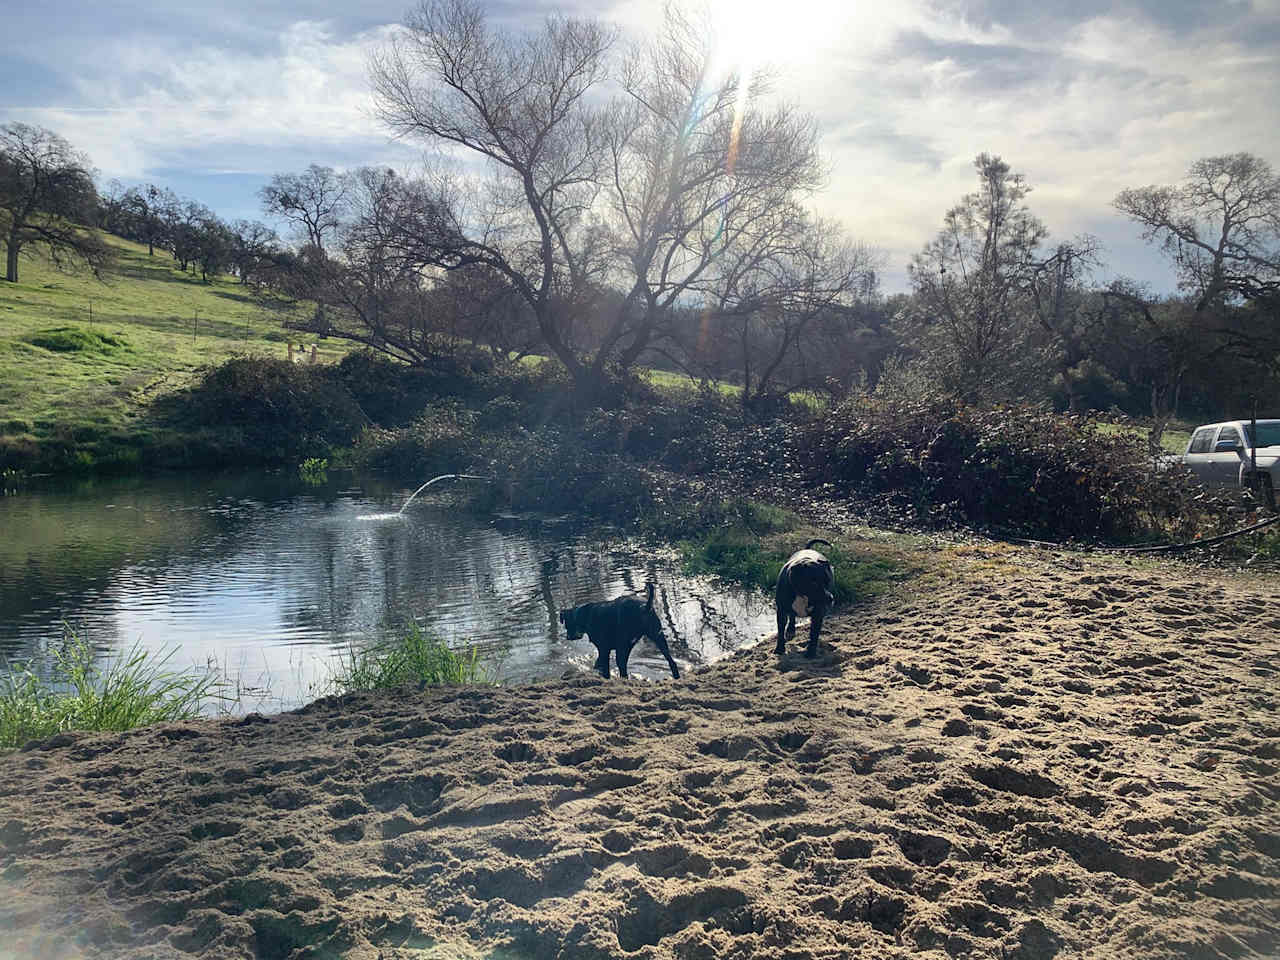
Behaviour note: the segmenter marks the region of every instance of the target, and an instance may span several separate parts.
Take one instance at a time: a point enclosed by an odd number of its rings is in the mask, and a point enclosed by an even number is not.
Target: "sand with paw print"
[[[64,735],[0,759],[0,957],[687,958],[1098,957],[1273,957],[1280,940],[1280,585],[1262,578],[1233,578],[992,547],[962,556],[921,590],[830,621],[820,658],[775,657],[768,642],[677,681],[630,682],[579,675],[515,688],[351,696],[289,714],[153,728],[122,735]]]

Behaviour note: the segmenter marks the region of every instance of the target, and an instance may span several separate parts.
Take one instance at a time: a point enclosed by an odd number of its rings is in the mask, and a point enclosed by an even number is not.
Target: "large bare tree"
[[[728,251],[720,268],[724,272],[713,299],[708,298],[690,353],[696,364],[709,371],[725,354],[734,356],[733,372],[741,384],[743,410],[768,409],[770,399],[796,389],[817,387],[825,377],[839,374],[822,355],[827,346],[825,337],[812,336],[821,320],[850,305],[856,297],[874,285],[875,252],[849,240],[838,224],[810,217],[796,204],[783,204],[759,215],[750,237],[741,237]]]
[[[1158,243],[1175,267],[1180,287],[1192,301],[1195,326],[1216,332],[1227,349],[1262,366],[1280,367],[1280,178],[1269,163],[1246,152],[1202,158],[1194,162],[1179,185],[1151,186],[1124,190],[1114,199],[1114,206],[1142,226],[1144,239]]]
[[[1215,302],[1234,297],[1252,298],[1264,291],[1280,288],[1280,179],[1267,162],[1246,152],[1203,158],[1192,163],[1183,182],[1175,186],[1151,186],[1124,190],[1114,199],[1114,206],[1142,226],[1144,239],[1159,243],[1174,264],[1181,288],[1196,299],[1196,311],[1203,311]]]
[[[20,251],[28,245],[43,245],[57,266],[75,260],[88,266],[96,275],[110,262],[110,251],[97,234],[81,225],[92,220],[98,201],[89,159],[59,135],[47,129],[14,122],[0,127],[0,231],[5,238],[7,249],[5,280],[17,283]]]
[[[614,233],[621,284],[626,293],[597,353],[596,366],[615,359],[623,367],[633,364],[647,347],[671,335],[670,323],[679,304],[706,303],[731,295],[728,287],[741,282],[744,263],[769,259],[764,251],[787,246],[797,224],[789,214],[799,211],[796,202],[819,188],[824,178],[813,120],[786,105],[765,105],[769,91],[768,73],[712,75],[714,32],[704,19],[692,18],[675,4],[668,6],[661,31],[654,39],[634,45],[620,71],[623,94],[612,104],[604,130],[609,159],[604,185]]]
[[[492,29],[473,0],[428,0],[409,17],[405,34],[374,59],[372,75],[383,119],[396,131],[477,162],[488,178],[438,177],[417,239],[422,262],[450,270],[478,267],[503,278],[526,302],[543,342],[582,387],[599,385],[609,368],[627,368],[677,335],[673,319],[722,301],[743,281],[744,263],[778,264],[777,251],[796,247],[797,232],[811,227],[800,206],[825,177],[812,120],[789,107],[769,103],[763,77],[744,84],[737,75],[712,76],[708,27],[670,7],[660,35],[631,49],[618,67],[616,96],[605,98],[613,32],[593,22],[551,18],[535,33],[519,36]],[[776,272],[801,284],[812,274]],[[773,290],[771,304],[788,299]]]
[[[598,23],[551,16],[538,31],[522,36],[493,28],[473,0],[427,0],[406,18],[405,32],[371,59],[371,74],[380,117],[396,133],[454,153],[482,172],[463,183],[440,177],[418,245],[423,262],[449,270],[479,265],[500,274],[528,304],[544,343],[580,383],[589,379],[588,365],[574,343],[573,326],[592,289],[600,283],[604,248],[595,238],[590,212],[596,197],[603,153],[599,112],[590,99],[607,74],[606,56],[615,36]]]

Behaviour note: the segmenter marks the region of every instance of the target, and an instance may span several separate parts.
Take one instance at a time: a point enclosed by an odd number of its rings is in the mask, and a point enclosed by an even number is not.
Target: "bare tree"
[[[416,363],[439,352],[441,346],[427,300],[425,278],[417,257],[415,238],[430,202],[421,183],[404,179],[387,168],[363,168],[352,174],[348,205],[351,219],[341,227],[338,256],[321,259],[317,267],[324,275],[327,293],[325,300],[341,310],[328,332],[362,343],[403,360]]]
[[[166,244],[183,272],[199,264],[204,235],[216,218],[208,208],[194,200],[184,200],[173,206],[166,206],[163,213],[166,223]]]
[[[399,135],[457,151],[483,165],[489,176],[486,184],[472,183],[465,193],[441,177],[418,246],[423,262],[448,270],[481,265],[501,274],[528,304],[545,344],[579,382],[590,378],[581,354],[573,345],[573,308],[599,275],[598,244],[592,242],[588,213],[595,198],[602,153],[597,113],[590,104],[590,93],[606,78],[606,55],[614,34],[594,22],[550,17],[538,32],[523,37],[492,29],[480,5],[472,0],[427,0],[407,17],[405,33],[371,59],[371,75],[381,119]]]
[[[919,334],[937,341],[930,357],[945,385],[959,396],[973,401],[1007,388],[1024,370],[1030,353],[1026,340],[1029,281],[1035,269],[1038,245],[1048,233],[1042,223],[1032,215],[1024,201],[1031,187],[999,157],[982,153],[974,160],[980,187],[945,214],[943,230],[913,260],[908,270],[916,297],[915,326]]]
[[[311,164],[302,174],[276,174],[259,192],[264,211],[268,216],[281,218],[294,224],[305,239],[305,243],[324,253],[326,240],[337,232],[350,186],[350,178],[330,167]]]
[[[80,225],[91,221],[98,199],[88,158],[53,131],[20,123],[10,123],[0,127],[0,230],[6,238],[7,252],[5,280],[17,283],[19,255],[25,245],[42,245],[57,266],[76,260],[88,266],[97,275],[110,261],[110,251],[97,234]]]
[[[1200,159],[1192,164],[1183,183],[1177,186],[1151,186],[1121,191],[1114,200],[1115,207],[1143,226],[1143,238],[1158,243],[1173,262],[1182,288],[1196,299],[1196,311],[1203,311],[1216,301],[1234,297],[1252,298],[1262,291],[1280,288],[1280,180],[1268,163],[1246,152]]]
[[[1115,207],[1143,226],[1143,238],[1159,244],[1175,266],[1180,286],[1191,299],[1198,327],[1213,327],[1234,353],[1262,366],[1277,366],[1280,349],[1280,207],[1280,179],[1267,162],[1246,152],[1198,159],[1191,165],[1183,182],[1176,186],[1153,186],[1124,190],[1114,200]]]
[[[168,243],[168,234],[171,226],[176,220],[181,207],[181,201],[171,189],[149,184],[143,187],[133,187],[128,189],[123,197],[122,224],[121,235],[134,241],[147,244],[149,256],[154,255],[155,246],[165,247]]]
[[[722,266],[724,276],[713,301],[708,301],[693,354],[700,365],[716,362],[715,355],[729,352],[728,343],[733,343],[744,411],[767,407],[769,399],[792,390],[816,386],[835,371],[823,361],[818,338],[809,336],[820,320],[849,303],[872,282],[876,259],[872,250],[849,241],[835,223],[813,219],[795,204],[772,208],[768,217],[759,217],[751,241],[735,243]],[[717,335],[706,337],[708,327]]]
[[[659,37],[633,47],[622,68],[623,95],[613,104],[604,128],[609,157],[605,185],[626,296],[605,335],[596,359],[597,368],[616,357],[620,366],[631,366],[646,348],[670,335],[677,304],[721,297],[740,271],[739,251],[749,261],[773,246],[785,246],[790,217],[775,215],[792,209],[794,200],[819,188],[824,176],[812,119],[784,105],[761,109],[770,88],[768,75],[712,77],[711,27],[669,4]]]
[[[469,269],[453,271],[438,280],[429,294],[431,306],[451,336],[464,338],[477,345],[488,345],[494,360],[500,363],[509,363],[536,352],[541,342],[527,303],[499,273],[485,267],[476,266]]]
[[[128,191],[120,180],[113,178],[107,185],[105,190],[99,190],[99,213],[97,225],[107,232],[120,236],[124,234],[129,218],[127,206]]]

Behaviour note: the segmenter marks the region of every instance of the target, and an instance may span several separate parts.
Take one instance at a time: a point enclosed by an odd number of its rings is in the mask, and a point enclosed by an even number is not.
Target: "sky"
[[[771,63],[776,93],[816,117],[830,174],[814,209],[843,223],[852,237],[881,251],[885,292],[907,289],[907,262],[939,231],[945,211],[976,185],[972,159],[981,151],[999,155],[1033,187],[1028,203],[1056,241],[1090,232],[1105,245],[1101,282],[1119,274],[1145,282],[1156,294],[1173,290],[1173,271],[1109,203],[1122,188],[1177,182],[1196,158],[1249,151],[1280,167],[1280,0],[1134,0],[1125,4],[1087,0],[878,0],[711,0],[725,59],[747,66]],[[387,42],[413,0],[228,0],[215,4],[162,0],[47,0],[11,5],[0,41],[0,122],[20,121],[53,129],[89,155],[103,182],[154,182],[207,205],[225,219],[262,218],[255,192],[275,173],[302,171],[310,162],[344,169],[372,163],[410,169],[422,159],[423,145],[392,140],[374,116],[366,66],[367,54]],[[652,29],[662,10],[653,0],[612,0],[600,3],[498,0],[489,6],[494,19],[514,29],[537,25],[548,13],[593,17],[618,24],[624,38]]]

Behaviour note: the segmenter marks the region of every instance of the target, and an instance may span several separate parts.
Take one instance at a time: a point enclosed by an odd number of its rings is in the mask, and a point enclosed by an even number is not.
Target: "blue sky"
[[[917,0],[859,5],[848,0],[712,0],[726,45],[747,60],[769,59],[778,73],[777,91],[817,117],[832,175],[814,207],[844,223],[852,236],[884,252],[886,289],[903,289],[907,261],[938,230],[944,211],[974,186],[972,158],[981,151],[999,154],[1034,186],[1029,202],[1056,240],[1089,231],[1104,241],[1108,269],[1168,291],[1174,281],[1165,263],[1108,204],[1121,188],[1177,181],[1193,159],[1246,150],[1280,166],[1280,0],[1141,0],[1119,4],[1074,0]],[[314,162],[341,168],[369,164],[411,167],[422,155],[418,145],[390,141],[372,114],[364,60],[404,16],[408,0],[349,3],[260,0],[187,5],[178,0],[52,0],[13,6],[0,39],[0,120],[47,125],[87,152],[104,180],[154,181],[205,203],[225,218],[260,217],[255,192],[273,173],[299,170]],[[554,11],[610,19],[634,36],[657,22],[660,4],[634,0],[592,4],[511,3],[493,3],[494,16],[515,27]]]

